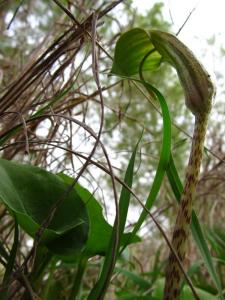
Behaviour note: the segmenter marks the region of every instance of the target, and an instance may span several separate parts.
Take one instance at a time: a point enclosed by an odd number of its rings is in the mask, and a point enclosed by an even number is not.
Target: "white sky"
[[[163,0],[160,2],[163,2],[165,7],[165,12],[167,18],[170,19],[169,12],[170,10],[173,20],[174,24],[177,29],[181,26],[186,18],[193,8],[197,8],[184,28],[183,32],[187,33],[194,29],[195,35],[202,35],[206,37],[206,38],[215,33],[222,33],[225,37],[224,31],[225,19],[224,21],[225,0],[187,0],[189,1],[181,0]],[[145,13],[146,9],[152,6],[159,1],[154,0],[133,0],[133,4],[141,13]]]

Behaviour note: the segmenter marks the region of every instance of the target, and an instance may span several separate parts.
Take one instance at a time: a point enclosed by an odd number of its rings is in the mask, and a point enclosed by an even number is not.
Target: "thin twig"
[[[181,31],[184,27],[190,18],[193,13],[196,9],[196,7],[194,7],[188,15],[184,22],[177,32],[176,35],[177,37],[179,35]]]
[[[7,30],[9,30],[11,25],[12,25],[13,22],[18,12],[24,1],[25,0],[21,0],[18,6],[17,6],[15,11],[7,27]]]

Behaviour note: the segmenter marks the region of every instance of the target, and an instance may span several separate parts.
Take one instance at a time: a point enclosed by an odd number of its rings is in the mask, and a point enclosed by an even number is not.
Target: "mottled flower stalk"
[[[192,212],[193,202],[195,195],[196,188],[198,181],[201,162],[202,160],[207,121],[207,114],[203,114],[202,116],[196,117],[194,133],[192,143],[191,151],[188,165],[186,173],[184,189],[181,199],[172,239],[172,247],[176,252],[182,264],[184,261],[187,248],[187,243],[190,227],[191,218]],[[171,252],[169,257],[169,261],[166,270],[166,281],[164,293],[164,300],[172,300],[179,299],[180,290],[180,286],[183,276],[182,272],[173,253]]]
[[[199,177],[200,168],[203,154],[204,143],[208,118],[211,108],[211,104],[214,93],[214,88],[209,75],[190,50],[184,44],[171,34],[155,30],[150,31],[150,38],[156,49],[162,56],[162,60],[169,62],[176,70],[185,94],[185,101],[186,105],[195,116],[195,125],[190,156],[185,178],[184,189],[179,207],[174,230],[172,240],[172,245],[174,250],[180,259],[181,263],[184,263],[185,256],[187,249],[187,243],[190,227],[193,203],[194,198]],[[174,254],[171,251],[166,271],[166,279],[164,293],[164,300],[175,300],[179,299],[181,282],[183,278],[182,272]]]

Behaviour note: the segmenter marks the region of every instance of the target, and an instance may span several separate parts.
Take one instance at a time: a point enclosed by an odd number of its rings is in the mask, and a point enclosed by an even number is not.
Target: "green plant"
[[[27,233],[33,237],[35,241],[33,253],[39,253],[43,246],[48,248],[47,255],[51,258],[56,256],[63,260],[75,263],[79,262],[77,276],[81,276],[80,268],[84,268],[85,263],[87,259],[98,254],[106,256],[110,261],[112,254],[108,250],[110,239],[112,240],[115,233],[114,229],[106,222],[102,214],[102,208],[92,194],[77,183],[73,189],[73,179],[63,174],[54,175],[42,169],[29,165],[24,165],[0,159],[0,174],[2,179],[0,186],[0,198],[4,203],[16,221],[15,240],[10,254],[8,254],[3,244],[1,250],[6,268],[3,284],[7,285],[13,271],[15,260],[18,241],[17,222]],[[121,225],[119,235],[119,244],[121,248],[128,240],[129,243],[138,241],[137,236],[131,239],[129,234],[124,234],[124,229],[129,201],[130,192],[126,192],[123,187],[121,198]],[[135,154],[135,149],[127,174],[126,182],[131,183]],[[33,284],[38,278],[41,273],[34,268],[31,274]],[[79,290],[81,279],[75,282],[75,287],[72,292],[75,295]],[[43,254],[41,252],[36,258],[35,266],[39,268],[38,263]],[[2,291],[2,296],[8,293],[5,287]],[[48,259],[42,269],[47,267]]]
[[[167,237],[168,226],[161,227],[157,220],[173,223],[175,199],[179,202],[184,190],[179,176],[183,177],[185,149],[188,145],[187,131],[191,128],[191,117],[181,100],[182,89],[175,72],[171,73],[170,66],[162,63],[165,59],[177,69],[189,107],[193,111],[196,101],[189,97],[192,92],[197,96],[197,114],[201,111],[204,100],[211,82],[189,50],[167,31],[171,31],[170,25],[163,19],[162,4],[158,3],[144,16],[139,15],[132,6],[132,1],[52,1],[31,0],[18,2],[2,1],[0,12],[1,53],[0,58],[0,85],[1,118],[0,135],[1,155],[8,160],[0,159],[0,220],[0,275],[2,279],[0,290],[0,299],[45,300],[153,299],[162,299],[165,281],[166,252],[170,249],[185,277],[181,287],[181,299],[222,299],[225,286],[224,279],[224,263],[223,230],[212,228],[203,231],[202,212],[210,210],[210,202],[204,198],[204,207],[197,203],[198,218],[193,210],[191,228],[196,245],[190,244],[190,266],[186,272]],[[108,205],[113,198],[115,207],[113,226],[107,221]],[[143,209],[130,224],[127,216],[137,203]],[[218,167],[209,154],[202,166]],[[137,234],[142,226],[149,229],[141,241]],[[182,125],[177,125],[177,117],[187,115]],[[115,150],[118,164],[110,161]],[[191,208],[191,197],[189,197],[188,211],[190,220]],[[149,28],[163,29],[148,32],[142,29]],[[115,54],[113,60],[111,55],[116,45]],[[108,75],[110,70],[117,78]],[[200,158],[195,152],[191,157]],[[141,27],[130,30],[136,24]],[[100,125],[97,134],[95,125]],[[113,14],[112,10],[121,3]],[[160,91],[156,88],[160,82]],[[211,247],[209,252],[207,241]]]
[[[196,186],[202,155],[207,119],[211,106],[212,97],[214,93],[213,86],[208,75],[191,53],[178,39],[169,34],[156,31],[150,31],[149,36],[146,31],[138,28],[125,33],[119,40],[116,47],[114,63],[112,73],[122,76],[135,81],[137,79],[129,77],[139,72],[142,84],[147,88],[150,93],[155,91],[144,81],[142,73],[144,71],[154,70],[161,61],[161,58],[157,55],[162,55],[162,61],[164,59],[173,65],[176,69],[186,96],[186,104],[192,111],[196,117],[196,127],[193,142],[193,148],[190,157],[190,165],[186,176],[185,186],[183,192],[181,192],[180,181],[171,156],[171,161],[164,164],[164,170],[166,170],[174,192],[179,200],[182,195],[180,208],[174,233],[174,237],[172,243],[172,250],[169,265],[167,269],[167,278],[165,292],[165,299],[177,299],[179,296],[181,275],[183,271],[178,258],[181,258],[181,264],[185,254],[185,245],[187,240],[189,223],[191,220],[192,204],[192,200]],[[198,246],[206,263],[206,265],[222,297],[221,286],[217,275],[213,266],[205,240],[199,223],[194,213],[192,221],[192,229]],[[145,204],[149,209],[149,199]],[[156,173],[155,181],[157,179],[158,173]],[[153,197],[151,206],[155,200]],[[127,51],[128,44],[131,45]],[[162,111],[163,116],[166,113]],[[179,257],[175,256],[176,252]]]

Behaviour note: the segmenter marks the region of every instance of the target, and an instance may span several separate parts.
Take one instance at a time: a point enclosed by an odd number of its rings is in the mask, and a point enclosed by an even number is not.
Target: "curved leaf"
[[[150,210],[155,201],[160,189],[163,179],[165,175],[167,166],[169,162],[170,157],[171,145],[171,122],[170,115],[167,104],[163,96],[157,89],[147,82],[140,81],[145,87],[148,91],[153,92],[156,96],[158,101],[159,101],[162,113],[163,123],[163,131],[162,144],[160,152],[160,156],[155,176],[151,187],[150,192],[146,201],[145,207]],[[140,228],[145,219],[148,214],[144,208],[137,222],[134,227],[133,231],[134,235]]]
[[[167,104],[162,94],[154,87],[149,83],[145,81],[136,79],[131,77],[123,76],[121,77],[124,78],[129,79],[142,84],[149,92],[153,92],[159,102],[162,111],[163,125],[163,131],[162,146],[160,152],[160,156],[155,176],[148,196],[146,201],[145,206],[148,210],[150,210],[155,201],[161,186],[164,177],[166,172],[166,170],[170,160],[171,142],[171,122],[170,115]],[[147,209],[143,209],[139,218],[135,225],[131,234],[131,238],[135,235],[140,228],[148,214]]]
[[[139,69],[139,66],[144,57],[151,51],[154,50],[154,47],[150,40],[148,33],[144,30],[140,28],[134,28],[129,31],[122,34],[118,41],[117,40],[115,51],[112,69],[111,68],[111,73],[116,75],[123,76],[129,76],[137,74]],[[161,60],[161,55],[155,50],[146,60],[143,66],[143,71],[156,70],[160,64]]]

